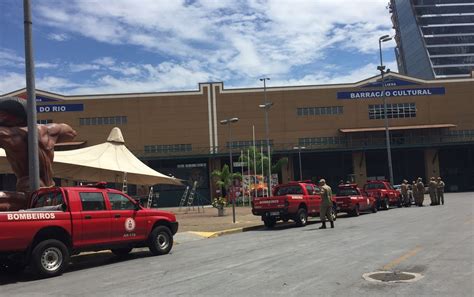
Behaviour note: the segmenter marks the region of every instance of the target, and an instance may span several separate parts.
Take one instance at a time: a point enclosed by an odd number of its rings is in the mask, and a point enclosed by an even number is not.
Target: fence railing
[[[304,146],[306,151],[350,150],[371,149],[385,148],[385,137],[378,137],[356,138],[349,137],[345,138],[340,138],[332,142],[330,141],[323,143],[275,143],[271,146],[273,151],[279,153],[297,152],[293,147]],[[474,144],[474,135],[418,135],[420,136],[391,137],[391,148],[419,147],[438,146],[464,144]],[[132,152],[141,158],[166,157],[188,157],[193,156],[198,157],[219,156],[229,154],[229,148],[224,145],[212,149],[209,146],[205,147],[197,147],[193,146],[191,151],[186,151],[180,152],[174,151],[164,152],[146,152],[143,150],[135,150]],[[245,151],[248,147],[233,147],[232,151],[235,156],[240,154],[241,150]],[[257,150],[261,150],[258,146]],[[266,151],[266,146],[263,150]]]

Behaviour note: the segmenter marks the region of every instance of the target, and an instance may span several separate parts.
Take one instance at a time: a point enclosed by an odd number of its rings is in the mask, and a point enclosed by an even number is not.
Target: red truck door
[[[306,184],[306,188],[308,200],[308,214],[313,214],[319,213],[320,209],[321,198],[320,195],[317,195],[314,186],[310,184]]]
[[[111,233],[112,241],[137,240],[142,240],[146,238],[146,232],[147,218],[145,210],[136,210],[135,203],[130,200],[127,196],[117,193],[110,193],[109,191],[108,196],[110,204],[112,227]]]
[[[105,200],[102,192],[91,192],[83,191],[85,192],[78,192],[82,207],[81,213],[82,229],[79,245],[92,245],[110,242],[111,236],[111,221],[110,212],[106,207]]]

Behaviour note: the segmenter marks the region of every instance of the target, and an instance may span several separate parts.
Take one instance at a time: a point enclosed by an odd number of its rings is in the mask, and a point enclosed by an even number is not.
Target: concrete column
[[[366,163],[365,152],[352,152],[352,155],[353,169],[355,177],[355,182],[359,185],[357,186],[361,187],[366,183],[367,179],[367,170]]]
[[[425,167],[425,177],[424,181],[427,182],[432,177],[436,177],[440,176],[439,162],[438,149],[425,149],[424,151]]]
[[[208,162],[209,176],[209,182],[210,196],[210,200],[211,202],[213,198],[216,198],[216,190],[218,189],[215,183],[215,178],[212,177],[212,172],[217,169],[217,170],[221,170],[221,162],[220,158],[210,158]]]
[[[289,156],[282,156],[288,158],[288,162],[287,165],[282,168],[282,183],[287,183],[287,182],[295,180],[294,178],[293,161],[293,156],[291,155],[287,155]]]

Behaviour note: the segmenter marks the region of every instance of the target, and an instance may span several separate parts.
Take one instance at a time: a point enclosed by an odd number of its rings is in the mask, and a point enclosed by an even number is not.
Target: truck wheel
[[[273,217],[264,217],[263,220],[264,224],[266,228],[270,229],[274,227],[276,223],[276,219]]]
[[[352,212],[352,216],[355,216],[356,217],[360,215],[360,210],[359,205],[356,205],[353,211]]]
[[[306,225],[307,223],[307,213],[306,209],[302,208],[301,207],[298,211],[295,219],[296,225],[302,227]]]
[[[159,255],[168,254],[171,249],[173,245],[173,238],[170,231],[167,227],[163,226],[159,226],[154,228],[150,235],[149,240],[149,249],[153,255]]]
[[[376,204],[375,201],[372,207],[372,213],[377,213],[378,209]]]
[[[35,246],[33,250],[31,260],[32,268],[42,277],[51,277],[60,275],[65,270],[69,263],[69,253],[68,249],[63,242],[54,239],[50,239],[41,242]]]
[[[132,248],[119,248],[117,249],[113,249],[111,250],[113,254],[119,257],[124,257],[128,255],[132,250]]]
[[[389,210],[390,206],[389,203],[388,198],[385,198],[383,202],[383,209],[385,210]]]
[[[398,206],[397,204],[398,208],[399,208],[403,207],[403,203],[402,198],[400,195],[398,198]]]

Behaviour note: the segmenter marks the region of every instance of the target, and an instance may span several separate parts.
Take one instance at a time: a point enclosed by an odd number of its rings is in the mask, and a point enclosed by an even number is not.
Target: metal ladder
[[[187,206],[187,211],[191,209],[189,208],[192,206],[194,211],[194,206],[193,204],[196,191],[197,184],[197,180],[196,182],[195,180],[191,191],[189,195]]]
[[[128,189],[127,180],[127,172],[124,172],[123,179],[122,192],[126,194],[127,194]]]
[[[186,202],[189,189],[189,186],[186,186],[186,188],[181,199],[179,206],[179,211],[181,211],[181,209],[184,205]]]
[[[153,196],[153,187],[150,187],[149,196],[148,194],[147,208],[151,208],[152,204]]]

